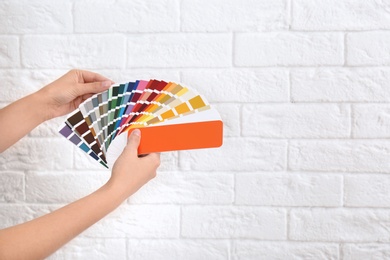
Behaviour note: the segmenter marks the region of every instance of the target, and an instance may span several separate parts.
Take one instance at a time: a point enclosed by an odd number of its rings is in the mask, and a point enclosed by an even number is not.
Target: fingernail
[[[102,83],[102,87],[105,88],[107,88],[111,86],[111,81],[103,81]]]
[[[141,135],[141,131],[138,129],[134,129],[132,133],[133,134],[137,136],[140,136]]]

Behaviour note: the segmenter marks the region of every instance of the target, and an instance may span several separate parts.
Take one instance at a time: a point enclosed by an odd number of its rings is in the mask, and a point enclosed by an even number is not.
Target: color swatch
[[[59,130],[61,134],[105,167],[111,166],[123,150],[127,142],[127,137],[133,129],[137,128],[141,129],[141,142],[138,150],[139,154],[168,151],[217,147],[222,145],[222,133],[223,125],[219,113],[211,107],[205,98],[194,91],[177,83],[154,80],[138,80],[123,84],[113,85],[106,91],[95,95],[83,102],[78,109],[71,113]]]

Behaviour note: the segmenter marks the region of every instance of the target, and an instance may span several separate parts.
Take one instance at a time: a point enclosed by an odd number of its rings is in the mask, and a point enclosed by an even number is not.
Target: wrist
[[[49,107],[47,103],[47,99],[44,97],[40,91],[39,91],[32,94],[27,97],[33,104],[33,106],[32,106],[36,112],[36,118],[42,123],[52,118],[50,115],[50,111]]]
[[[121,183],[111,178],[110,178],[104,186],[105,191],[106,190],[110,197],[111,197],[115,200],[119,201],[121,203],[127,199],[132,193],[124,183]]]

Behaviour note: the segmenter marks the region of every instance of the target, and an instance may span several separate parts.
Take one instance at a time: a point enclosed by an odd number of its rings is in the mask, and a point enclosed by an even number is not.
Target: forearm
[[[0,110],[0,120],[1,124],[0,133],[0,153],[2,152],[15,143],[24,136],[41,123],[47,119],[47,109],[44,102],[40,97],[38,93],[34,93],[11,104]]]
[[[73,238],[98,221],[117,207],[127,198],[129,192],[124,192],[108,183],[97,191],[75,202],[44,216],[22,224],[2,230],[0,230],[0,259],[41,259],[47,257]]]

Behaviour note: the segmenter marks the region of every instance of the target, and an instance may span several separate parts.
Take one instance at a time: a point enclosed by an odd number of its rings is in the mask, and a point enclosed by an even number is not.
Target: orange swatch
[[[146,154],[155,152],[159,152],[181,150],[206,148],[219,147],[222,145],[223,131],[223,123],[219,119],[214,121],[208,121],[189,123],[145,127],[137,128],[141,130],[141,141],[138,150],[138,154]],[[134,128],[127,131],[129,136],[134,129]]]

